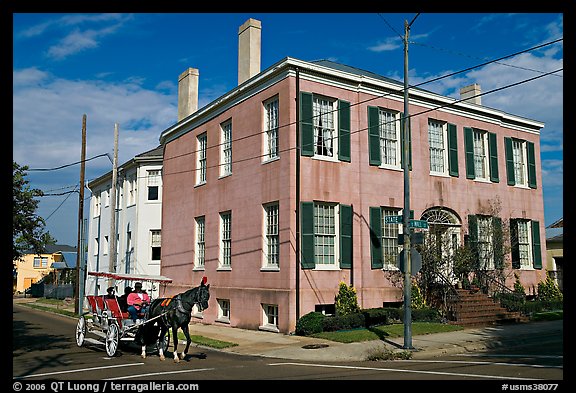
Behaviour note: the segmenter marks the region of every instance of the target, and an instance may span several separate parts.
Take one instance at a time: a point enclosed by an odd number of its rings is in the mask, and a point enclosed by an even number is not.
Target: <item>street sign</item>
[[[410,220],[409,223],[409,227],[412,228],[417,228],[428,229],[428,222],[424,220]]]
[[[399,215],[395,216],[385,216],[384,219],[384,223],[387,224],[398,224],[402,223],[403,216]]]
[[[422,266],[422,258],[420,253],[414,248],[412,248],[410,255],[411,275],[415,276],[420,270]],[[399,268],[402,273],[406,272],[405,271],[404,266],[404,249],[399,254]]]

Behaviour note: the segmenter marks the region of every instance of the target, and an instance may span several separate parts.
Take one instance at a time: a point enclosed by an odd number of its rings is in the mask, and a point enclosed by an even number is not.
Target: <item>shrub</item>
[[[551,276],[547,276],[546,281],[538,283],[538,299],[542,301],[552,302],[557,301],[563,302],[563,295],[556,283]]]
[[[334,331],[350,329],[361,328],[365,328],[365,316],[361,313],[352,313],[354,314],[342,315],[344,316],[338,315],[325,317],[322,322],[323,331]]]
[[[354,313],[360,312],[360,309],[358,305],[357,298],[356,290],[351,286],[347,286],[344,282],[340,282],[339,287],[339,291],[335,298],[335,303],[336,315],[342,316]]]
[[[388,324],[389,318],[389,314],[386,309],[382,308],[375,308],[371,309],[366,309],[361,311],[364,316],[365,320],[365,326],[368,327]]]
[[[317,333],[321,333],[323,330],[323,320],[326,318],[325,315],[319,312],[311,312],[298,319],[295,331],[296,335],[304,336],[308,336]]]

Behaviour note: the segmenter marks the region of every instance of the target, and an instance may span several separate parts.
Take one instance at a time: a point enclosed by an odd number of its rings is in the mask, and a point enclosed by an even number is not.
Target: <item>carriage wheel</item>
[[[78,321],[76,329],[76,342],[78,347],[82,347],[86,334],[86,321],[84,316],[81,316]]]
[[[115,356],[118,347],[119,339],[119,329],[117,323],[111,323],[108,327],[106,334],[106,349],[107,355],[111,357]]]

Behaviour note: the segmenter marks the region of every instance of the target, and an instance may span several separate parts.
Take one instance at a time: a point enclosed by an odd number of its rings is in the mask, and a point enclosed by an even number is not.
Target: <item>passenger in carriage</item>
[[[118,301],[120,308],[122,312],[128,312],[128,306],[127,299],[128,295],[132,292],[132,288],[130,286],[126,286],[128,287],[125,287],[124,293],[122,296],[118,297]]]
[[[107,294],[105,296],[106,299],[115,299],[116,297],[114,291],[115,291],[114,287],[111,287],[107,288]]]
[[[142,283],[138,282],[134,286],[134,291],[129,294],[127,298],[128,311],[132,320],[136,323],[138,318],[138,314],[144,311],[144,307],[148,306],[150,302],[150,298],[147,293],[142,291]]]

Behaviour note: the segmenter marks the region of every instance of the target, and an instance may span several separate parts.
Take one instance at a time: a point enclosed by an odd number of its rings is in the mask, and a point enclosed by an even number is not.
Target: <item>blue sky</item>
[[[414,85],[563,38],[563,15],[558,13],[480,14],[436,13],[339,13],[107,13],[101,14],[13,13],[13,160],[34,169],[65,168],[48,171],[30,171],[27,177],[33,187],[52,195],[41,198],[38,214],[46,220],[47,228],[59,243],[75,246],[77,242],[78,196],[80,173],[80,162],[82,117],[87,116],[86,182],[111,171],[111,161],[104,156],[92,158],[107,153],[112,157],[114,148],[114,123],[119,125],[119,164],[124,163],[136,155],[158,146],[160,133],[177,121],[177,77],[190,66],[199,70],[199,108],[204,106],[237,86],[238,27],[251,17],[262,22],[262,71],[285,57],[309,60],[328,59],[403,81],[403,48],[401,39],[405,21],[412,21],[409,51],[409,84]],[[563,71],[555,74],[482,96],[483,105],[545,123],[541,133],[541,149],[545,226],[563,217]],[[458,99],[459,87],[479,82],[483,93],[563,68],[563,41],[511,57],[419,87]],[[90,191],[85,190],[85,219],[88,215]]]

